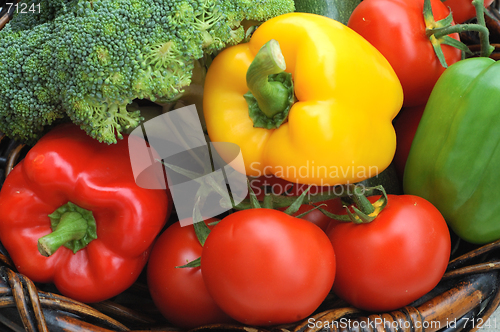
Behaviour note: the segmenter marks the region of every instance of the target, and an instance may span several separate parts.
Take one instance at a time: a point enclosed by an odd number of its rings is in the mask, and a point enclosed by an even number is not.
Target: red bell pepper
[[[145,266],[154,240],[164,226],[172,207],[170,198],[166,190],[141,189],[135,182],[129,157],[129,144],[141,144],[138,140],[120,139],[117,144],[108,145],[91,138],[75,125],[69,124],[57,127],[41,138],[25,157],[9,174],[0,192],[0,239],[11,257],[18,271],[36,282],[45,283],[53,282],[62,294],[82,302],[95,302],[104,300],[119,294],[133,284]]]

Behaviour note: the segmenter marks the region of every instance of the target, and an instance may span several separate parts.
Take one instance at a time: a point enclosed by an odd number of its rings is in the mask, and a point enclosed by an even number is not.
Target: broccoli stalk
[[[195,61],[218,51],[227,46],[242,42],[246,36],[242,22],[253,21],[262,22],[271,18],[294,10],[294,0],[56,0],[46,1],[24,0],[28,5],[40,3],[40,13],[18,14],[0,31],[0,57],[3,61],[0,65],[0,131],[17,140],[30,144],[35,143],[52,125],[62,121],[71,121],[77,124],[95,139],[110,144],[123,137],[120,132],[125,132],[138,125],[142,119],[139,111],[129,112],[126,107],[136,99],[148,99],[155,102],[163,103],[177,100],[191,83]]]

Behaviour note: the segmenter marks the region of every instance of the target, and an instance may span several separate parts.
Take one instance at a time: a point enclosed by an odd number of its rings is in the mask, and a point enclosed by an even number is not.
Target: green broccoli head
[[[43,134],[45,129],[56,121],[65,119],[76,123],[90,135],[102,142],[113,143],[121,137],[120,133],[138,125],[141,120],[139,112],[127,112],[127,106],[135,99],[149,99],[153,101],[172,101],[179,97],[190,83],[195,61],[224,47],[242,42],[245,34],[241,22],[245,20],[263,21],[294,10],[294,0],[74,0],[28,1],[28,5],[41,3],[40,13],[18,14],[0,32],[1,48],[0,58],[7,60],[0,64],[0,130],[13,138],[32,144]]]
[[[59,99],[60,86],[51,79],[52,72],[51,68],[54,64],[52,54],[53,47],[47,37],[52,33],[52,25],[48,23],[37,24],[32,15],[27,14],[7,25],[0,31],[0,38],[2,46],[0,50],[0,105],[0,130],[16,140],[30,144],[34,143],[46,126],[51,124],[56,120],[64,118],[65,114]]]

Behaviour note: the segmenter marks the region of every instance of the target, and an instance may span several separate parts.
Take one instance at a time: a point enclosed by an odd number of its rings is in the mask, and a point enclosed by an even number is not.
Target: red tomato
[[[176,268],[200,257],[203,249],[196,236],[193,225],[181,227],[179,221],[169,227],[160,235],[154,246],[149,259],[147,271],[148,285],[153,301],[163,316],[174,325],[182,328],[189,329],[204,325],[215,323],[234,322],[216,304],[208,293],[203,280],[200,267],[188,268]],[[216,219],[208,219],[206,223],[214,221]]]
[[[338,296],[359,309],[377,312],[395,310],[413,302],[434,288],[442,278],[449,260],[451,248],[450,234],[446,222],[440,213],[431,203],[420,197],[408,195],[389,195],[387,204],[374,221],[366,224],[338,223],[328,232],[336,254],[337,272],[333,290]],[[381,196],[370,196],[369,200],[373,202]]]
[[[419,123],[425,108],[425,104],[414,107],[403,108],[399,113],[394,123],[394,127],[396,132],[397,144],[394,159],[394,166],[398,177],[402,184],[404,170],[413,139],[415,135]]]
[[[453,16],[454,21],[457,23],[462,23],[475,17],[476,17],[476,12],[475,8],[472,4],[472,0],[447,0],[443,2],[445,6],[449,7]],[[490,6],[493,0],[484,0],[484,5],[486,8]]]
[[[424,0],[364,0],[353,10],[347,25],[364,37],[385,56],[395,71],[402,85],[404,94],[404,106],[415,106],[425,104],[437,80],[445,69],[440,63],[429,39],[425,33],[426,26],[423,15],[423,6]],[[449,15],[449,9],[439,0],[430,0],[435,20],[437,21]],[[441,45],[448,66],[461,59],[461,51],[448,45]],[[451,34],[451,38],[459,39],[458,34]]]
[[[247,325],[263,326],[296,322],[307,317],[316,310],[326,297],[331,289],[335,274],[335,256],[331,243],[326,235],[320,228],[309,222],[272,209],[251,209],[236,212],[226,217],[216,225],[206,240],[201,258],[202,273],[207,289],[215,301],[225,312],[238,321]]]

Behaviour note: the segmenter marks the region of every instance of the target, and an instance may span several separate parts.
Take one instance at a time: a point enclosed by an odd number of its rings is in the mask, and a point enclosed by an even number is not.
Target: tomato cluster
[[[312,221],[296,217],[275,209],[255,208],[235,212],[221,219],[210,219],[205,222],[211,230],[202,247],[192,225],[183,227],[178,223],[173,224],[159,237],[150,257],[148,269],[148,284],[155,303],[166,318],[177,326],[189,328],[216,323],[238,322],[247,325],[262,326],[292,323],[309,317],[331,292],[358,308],[373,311],[395,310],[416,300],[436,286],[444,273],[449,259],[451,247],[450,235],[445,220],[434,206],[422,198],[408,195],[387,195],[387,204],[372,222],[359,224],[331,219],[331,213],[341,216],[347,213],[340,198],[328,200],[328,211],[315,209],[322,214],[326,226],[322,229]],[[289,183],[276,181],[273,188],[282,194]],[[199,266],[182,266],[199,258]],[[369,202],[374,203],[381,196],[368,196]],[[302,193],[299,186],[287,194]],[[312,206],[303,205],[305,210]]]
[[[202,248],[197,238],[193,226],[180,227],[180,223],[173,224],[160,236],[151,254],[148,269],[148,285],[154,301],[163,315],[171,322],[180,327],[191,328],[207,324],[239,321],[251,325],[270,325],[294,322],[305,318],[314,312],[330,292],[335,276],[335,256],[332,245],[325,233],[319,227],[308,221],[290,216],[281,211],[265,209],[251,209],[236,212],[221,220],[215,227],[209,226],[212,230]],[[201,267],[179,267],[201,257]]]

